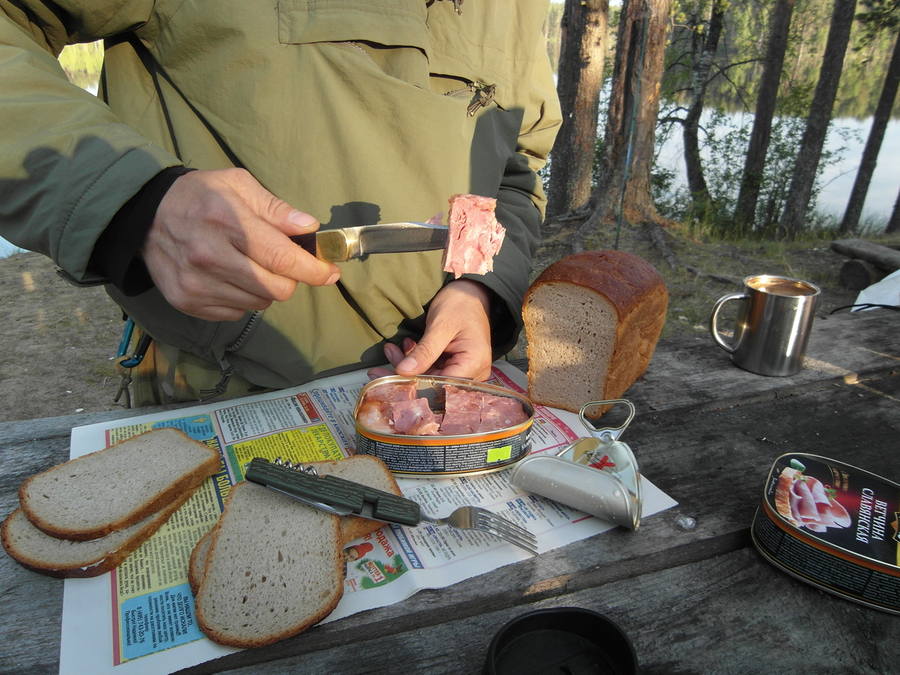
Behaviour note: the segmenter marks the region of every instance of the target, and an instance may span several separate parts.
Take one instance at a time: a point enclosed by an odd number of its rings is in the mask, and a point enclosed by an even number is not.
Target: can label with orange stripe
[[[762,504],[755,514],[751,530],[754,544],[768,560],[785,571],[822,589],[877,609],[900,614],[900,485],[862,469],[831,459],[807,453],[790,453],[776,459],[765,486]]]
[[[535,411],[528,398],[517,392],[494,385],[445,376],[420,376],[410,377],[393,375],[371,381],[361,390],[355,411],[357,453],[378,456],[395,473],[419,477],[483,473],[507,468],[527,456],[531,449],[531,430]]]

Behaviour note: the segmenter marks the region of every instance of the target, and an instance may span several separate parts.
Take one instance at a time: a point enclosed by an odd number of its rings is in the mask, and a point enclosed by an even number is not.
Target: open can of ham
[[[889,613],[900,614],[900,533],[900,485],[862,469],[831,459],[812,454],[790,453],[776,459],[764,488],[762,503],[754,516],[751,533],[754,544],[765,558],[784,571],[825,591]]]
[[[530,435],[534,417],[533,406],[527,397],[508,389],[467,379],[441,376],[406,376],[392,375],[372,380],[362,389],[355,410],[357,453],[374,455],[382,460],[395,473],[419,477],[484,473],[507,468],[527,456],[531,448]]]

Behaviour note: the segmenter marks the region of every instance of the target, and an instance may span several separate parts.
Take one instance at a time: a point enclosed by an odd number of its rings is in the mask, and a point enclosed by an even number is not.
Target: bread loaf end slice
[[[587,402],[619,398],[648,367],[665,321],[668,295],[663,279],[651,264],[635,255],[620,251],[589,251],[564,258],[547,268],[531,285],[525,295],[522,312],[527,344],[529,397],[536,403],[577,412]]]
[[[63,463],[27,479],[21,486],[19,492],[20,505],[27,518],[38,528],[54,537],[76,540],[91,540],[130,526],[163,508],[184,493],[193,491],[202,481],[216,472],[220,464],[219,452],[172,428],[161,428],[137,435],[106,448]]]
[[[203,574],[196,598],[196,613],[199,627],[210,639],[221,644],[246,648],[264,646],[301,632],[329,615],[342,597],[345,570],[339,517],[315,509],[302,507],[290,498],[259,485],[244,481],[233,487],[223,512],[212,534]]]

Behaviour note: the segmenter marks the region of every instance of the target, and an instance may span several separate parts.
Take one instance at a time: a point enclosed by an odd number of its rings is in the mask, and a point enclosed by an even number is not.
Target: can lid
[[[491,642],[483,672],[487,675],[550,673],[630,675],[637,672],[637,658],[630,639],[615,622],[596,612],[581,608],[565,607],[536,610],[522,615],[510,621],[500,629]]]

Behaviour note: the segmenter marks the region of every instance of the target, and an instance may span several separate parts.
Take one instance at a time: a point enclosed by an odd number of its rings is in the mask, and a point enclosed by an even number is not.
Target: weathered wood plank
[[[900,367],[900,314],[884,310],[818,316],[814,322],[802,371],[790,377],[768,377],[745,371],[733,365],[727,352],[716,346],[709,334],[661,342],[647,371],[623,396],[635,404],[638,412],[658,411],[693,405],[746,400],[754,396],[771,396],[792,388],[803,388],[821,381],[836,380],[858,381]]]
[[[347,642],[306,654],[224,671],[233,675],[297,672],[395,673],[400,663],[404,671],[447,674],[480,672],[493,636],[504,623],[533,609],[573,606],[594,610],[613,619],[628,633],[635,647],[642,673],[742,673],[805,672],[879,674],[894,671],[900,658],[900,644],[895,640],[900,619],[837,598],[782,574],[777,574],[754,550],[744,549],[685,566],[677,566],[519,607],[507,608],[363,641],[346,634]],[[185,675],[215,672],[201,667],[182,671]]]
[[[900,268],[900,251],[872,242],[860,239],[844,239],[831,242],[831,248],[836,252],[851,258],[859,258],[870,262],[887,273]]]

